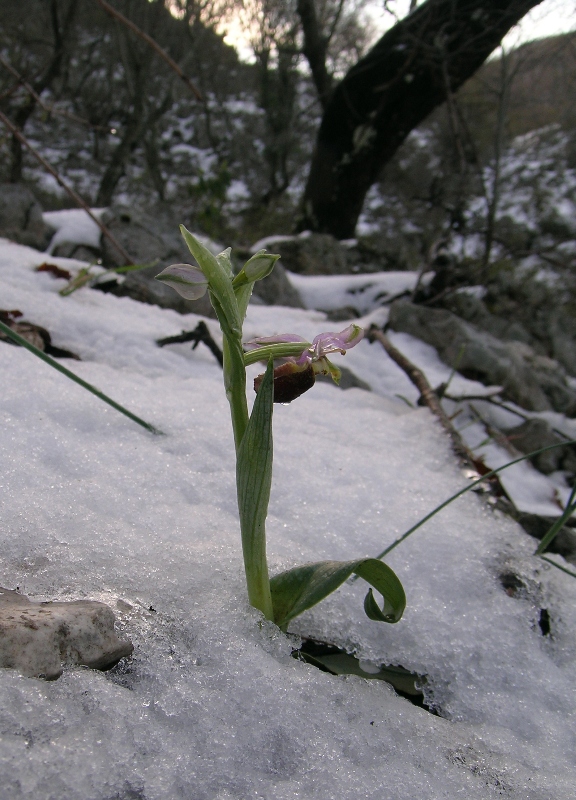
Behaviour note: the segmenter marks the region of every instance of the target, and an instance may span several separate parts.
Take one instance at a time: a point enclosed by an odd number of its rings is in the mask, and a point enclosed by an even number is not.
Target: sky
[[[544,0],[541,4],[532,10],[508,35],[504,41],[505,46],[510,49],[531,40],[564,33],[576,28],[576,8],[573,0]],[[391,13],[382,11],[382,0],[373,0],[369,5],[366,15],[368,19],[368,23],[374,27],[374,40],[393,24],[395,18]],[[237,47],[242,57],[250,60],[251,55],[246,36],[237,20],[227,21],[226,28],[228,33],[224,40],[229,44]],[[409,5],[409,0],[400,0],[392,6],[397,9],[399,17],[405,16]]]
[[[543,0],[543,2],[524,17],[518,26],[510,32],[505,41],[509,48],[528,41],[567,32],[576,28],[576,10],[573,0]],[[394,19],[391,13],[382,13],[382,0],[375,0],[371,4],[369,15],[373,20],[375,27],[382,32],[389,28]],[[400,0],[393,6],[401,10],[400,17],[405,14],[409,6],[409,0]]]

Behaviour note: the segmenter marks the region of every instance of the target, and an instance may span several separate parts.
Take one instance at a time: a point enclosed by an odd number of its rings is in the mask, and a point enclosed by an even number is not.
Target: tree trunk
[[[428,0],[387,32],[364,58],[355,65],[333,91],[321,122],[297,229],[329,233],[340,239],[353,237],[367,191],[376,181],[383,167],[392,157],[411,131],[446,99],[446,69],[451,91],[455,91],[478,69],[504,36],[539,0]]]
[[[314,82],[322,108],[326,110],[332,89],[332,78],[327,69],[326,63],[328,39],[321,31],[316,12],[314,0],[298,0],[296,9],[301,21],[303,36],[303,53],[309,64]]]

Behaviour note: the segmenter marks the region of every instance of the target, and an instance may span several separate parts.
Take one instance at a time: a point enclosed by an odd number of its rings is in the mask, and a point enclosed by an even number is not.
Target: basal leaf
[[[328,561],[312,563],[293,568],[274,577],[270,582],[274,612],[274,621],[282,628],[286,628],[289,621],[313,606],[333,592],[353,573],[363,578],[383,596],[384,603],[382,608],[377,604],[371,588],[365,600],[364,607],[369,618],[379,621],[394,623],[399,621],[405,609],[406,599],[402,584],[391,568],[377,559],[366,558],[354,561]]]

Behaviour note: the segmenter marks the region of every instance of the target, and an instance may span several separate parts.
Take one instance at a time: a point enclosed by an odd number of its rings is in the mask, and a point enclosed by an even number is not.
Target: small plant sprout
[[[229,249],[215,256],[181,225],[183,236],[198,266],[178,264],[165,269],[156,277],[186,297],[198,298],[208,291],[223,334],[223,363],[224,385],[230,406],[236,454],[236,481],[243,554],[249,602],[285,631],[291,620],[329,595],[353,574],[363,578],[383,596],[383,605],[379,606],[370,587],[364,602],[365,613],[373,620],[395,623],[402,617],[406,602],[403,586],[393,571],[379,559],[366,558],[350,561],[324,561],[297,566],[270,579],[267,567],[265,525],[270,495],[272,472],[272,422],[273,402],[289,402],[313,386],[317,373],[329,374],[338,383],[340,371],[326,356],[336,353],[344,354],[362,339],[363,330],[352,324],[342,332],[320,334],[311,342],[292,334],[256,339],[243,346],[242,328],[254,283],[270,274],[279,256],[260,251],[247,262],[236,276],[233,272]],[[262,360],[268,364],[266,372],[255,380],[256,397],[250,416],[246,396],[246,366]],[[274,369],[274,360],[283,361]]]

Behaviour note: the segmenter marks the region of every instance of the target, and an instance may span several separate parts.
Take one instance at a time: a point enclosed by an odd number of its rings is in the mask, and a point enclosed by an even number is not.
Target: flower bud
[[[281,256],[267,253],[263,250],[258,252],[247,261],[242,270],[249,282],[260,280],[268,276],[272,271],[276,262]]]
[[[208,282],[204,274],[199,268],[186,264],[176,264],[167,267],[155,277],[156,279],[174,288],[180,295],[189,300],[196,300],[202,297],[206,292],[208,286]]]

